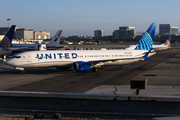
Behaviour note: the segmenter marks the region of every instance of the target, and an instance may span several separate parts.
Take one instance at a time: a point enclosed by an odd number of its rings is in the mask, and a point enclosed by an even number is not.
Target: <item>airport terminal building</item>
[[[33,39],[33,29],[27,28],[20,28],[16,30],[16,38],[25,39],[23,40],[29,39]]]
[[[33,38],[36,39],[50,39],[50,33],[48,32],[40,31],[37,31],[33,32]]]
[[[33,31],[33,29],[27,28],[17,28],[16,26],[14,33],[14,37],[12,38],[17,39],[21,39],[25,40],[30,39],[34,39],[38,40],[43,39],[50,39],[50,34],[49,32],[39,31]],[[2,40],[2,39],[6,33],[9,29],[9,27],[0,27],[0,40]]]

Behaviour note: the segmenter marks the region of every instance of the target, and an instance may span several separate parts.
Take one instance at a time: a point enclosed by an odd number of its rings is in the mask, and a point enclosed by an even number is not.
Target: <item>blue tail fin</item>
[[[171,44],[171,40],[172,36],[171,34],[166,41],[165,44],[166,45],[170,45]]]
[[[139,42],[136,47],[135,50],[150,50],[152,48],[153,42],[154,37],[157,23],[152,23],[148,29]]]
[[[11,47],[12,39],[14,34],[14,30],[16,25],[12,25],[10,29],[8,31],[4,37],[1,42],[1,47],[3,48],[7,48]]]

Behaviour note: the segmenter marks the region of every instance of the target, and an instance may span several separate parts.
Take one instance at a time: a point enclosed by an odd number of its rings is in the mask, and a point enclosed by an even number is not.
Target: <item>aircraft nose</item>
[[[14,61],[11,59],[10,59],[5,62],[5,63],[12,66],[14,65]]]

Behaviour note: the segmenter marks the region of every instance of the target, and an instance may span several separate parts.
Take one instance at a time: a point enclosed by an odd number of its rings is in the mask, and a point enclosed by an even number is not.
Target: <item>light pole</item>
[[[8,29],[9,27],[9,21],[12,20],[8,18],[7,20],[8,22]]]

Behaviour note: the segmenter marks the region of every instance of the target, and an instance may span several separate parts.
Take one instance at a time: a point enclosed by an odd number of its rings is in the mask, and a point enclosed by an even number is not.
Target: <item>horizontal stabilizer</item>
[[[152,62],[152,60],[148,58],[143,58],[147,60],[148,60]]]
[[[152,48],[142,57],[147,60],[151,61],[153,61],[149,59],[148,56],[152,49]]]

